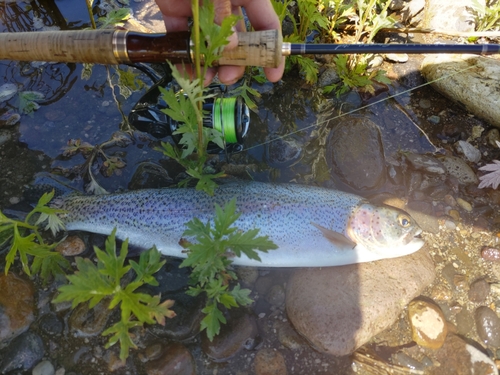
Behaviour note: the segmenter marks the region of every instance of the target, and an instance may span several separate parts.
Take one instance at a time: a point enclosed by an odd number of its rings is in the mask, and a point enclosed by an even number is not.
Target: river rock
[[[440,30],[466,32],[475,31],[474,16],[471,9],[475,2],[471,0],[456,0],[452,1],[444,0],[426,0],[425,3],[423,23],[423,27],[436,30]],[[484,0],[482,0],[483,6],[484,4]]]
[[[283,356],[279,351],[271,349],[262,349],[257,352],[254,362],[255,371],[255,375],[287,375],[287,370],[285,360]]]
[[[344,182],[353,188],[359,190],[373,189],[379,186],[385,182],[386,174],[386,166],[382,142],[379,128],[376,124],[367,118],[351,116],[343,119],[342,121],[334,126],[329,137],[327,149],[327,161],[329,166],[340,178]]]
[[[500,319],[494,311],[488,307],[485,306],[481,306],[476,309],[475,314],[475,319],[478,336],[482,339],[484,343],[488,345],[496,348],[500,348]]]
[[[474,346],[467,343],[458,336],[449,333],[444,344],[435,354],[437,360],[439,365],[432,368],[428,373],[430,375],[472,375],[476,374],[487,375],[497,375],[498,372],[494,363],[488,356]]]
[[[439,307],[429,301],[421,299],[414,299],[408,306],[408,314],[412,332],[412,338],[418,345],[433,349],[438,349],[443,345],[447,334],[447,324],[443,313]]]
[[[473,302],[480,303],[484,303],[487,297],[490,292],[490,284],[483,278],[482,278],[475,280],[470,286],[470,288],[468,294],[469,300]]]
[[[438,158],[444,166],[448,174],[456,178],[460,184],[464,185],[473,184],[478,184],[479,180],[474,172],[465,161],[460,158],[452,156],[445,156]]]
[[[41,361],[34,367],[32,371],[32,375],[54,375],[55,373],[55,369],[51,362],[47,361]]]
[[[171,343],[161,351],[155,359],[147,363],[146,370],[147,375],[196,375],[196,368],[193,357],[189,350],[185,346],[180,343]]]
[[[202,335],[202,349],[209,357],[217,361],[223,361],[232,357],[245,347],[248,342],[254,340],[258,334],[257,325],[253,316],[241,311],[234,311],[234,309],[230,311],[231,315],[227,320],[227,324],[221,326],[219,335],[215,336],[213,341],[209,341],[206,335]]]
[[[436,54],[438,55],[428,55],[424,60],[421,67],[421,71],[424,76],[431,84],[433,88],[454,101],[462,104],[473,114],[487,121],[492,125],[500,128],[500,107],[498,104],[500,100],[500,61],[480,56],[472,55]],[[450,75],[445,79],[440,78]]]
[[[288,317],[298,332],[304,336],[319,351],[339,356],[349,354],[365,343],[378,333],[392,325],[399,315],[402,308],[435,279],[434,264],[424,246],[422,250],[407,256],[366,263],[318,269],[299,269],[293,275],[287,284],[286,305]]]
[[[72,311],[68,321],[69,326],[71,331],[75,332],[76,336],[85,337],[94,336],[100,334],[104,329],[112,310],[108,308],[110,301],[108,298],[104,298],[91,309],[89,309],[88,303],[81,303]]]
[[[15,275],[11,272],[6,275],[2,272],[0,276],[0,348],[9,340],[26,331],[34,320],[34,290],[33,285],[30,281]]]
[[[36,363],[40,361],[45,352],[42,340],[38,335],[30,331],[28,331],[18,336],[10,342],[9,346],[0,352],[0,374],[8,373],[14,370],[19,370],[26,371],[33,367]]]
[[[475,163],[479,162],[481,159],[481,153],[478,149],[468,142],[460,140],[455,144],[455,146],[458,152],[464,155],[466,159],[470,162]]]

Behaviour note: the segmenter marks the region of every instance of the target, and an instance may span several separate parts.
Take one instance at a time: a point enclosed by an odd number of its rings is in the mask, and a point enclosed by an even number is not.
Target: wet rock
[[[0,116],[0,127],[5,126],[12,126],[19,122],[21,118],[21,116],[17,113],[10,111],[9,111],[2,113]]]
[[[134,173],[128,186],[129,190],[134,190],[152,188],[158,188],[171,186],[173,182],[172,178],[168,175],[167,171],[159,165],[151,162],[141,162],[137,167]]]
[[[483,303],[486,299],[490,292],[490,284],[483,278],[482,278],[475,280],[470,286],[470,288],[468,294],[469,300],[473,302],[479,303]]]
[[[247,288],[253,285],[257,279],[259,274],[258,272],[258,268],[256,267],[239,267],[235,270],[238,276],[238,279],[242,285],[243,286]]]
[[[302,154],[302,147],[299,142],[291,137],[287,137],[283,138],[276,135],[271,135],[265,140],[269,143],[266,144],[265,155],[266,160],[269,165],[274,168],[280,168],[289,167],[300,161]]]
[[[16,275],[11,272],[6,275],[2,272],[0,276],[0,349],[5,343],[28,329],[30,325],[34,320],[34,291],[33,284],[28,280],[26,280]]]
[[[468,111],[485,120],[496,127],[500,127],[500,106],[498,106],[500,89],[500,61],[480,56],[470,55],[436,54],[438,55],[427,55],[422,64],[421,71],[427,80],[431,82],[432,87],[452,100],[460,103],[466,107]],[[444,76],[450,76],[446,79],[438,79]]]
[[[472,345],[467,343],[459,337],[449,333],[444,344],[435,354],[437,360],[440,364],[429,370],[429,375],[471,375],[475,374],[488,375],[496,375],[497,371],[494,362],[485,354]]]
[[[321,74],[318,79],[318,84],[317,82],[318,87],[323,88],[326,86],[329,86],[337,83],[341,81],[340,80],[336,67],[332,66],[328,66]]]
[[[468,212],[472,212],[472,205],[468,202],[461,198],[456,198],[458,205],[466,211]]]
[[[146,373],[149,375],[196,375],[196,368],[194,360],[189,350],[183,345],[179,343],[172,343],[165,347],[161,354],[155,360],[151,361],[146,364]]]
[[[425,248],[409,256],[353,265],[316,269],[298,269],[287,283],[286,306],[288,317],[298,332],[308,339],[310,343],[320,351],[339,356],[351,353],[378,333],[391,325],[398,317],[403,306],[418,295],[435,277],[434,265]]]
[[[257,352],[254,362],[255,374],[258,375],[287,375],[287,370],[284,357],[279,351],[272,349],[262,349]]]
[[[498,348],[500,347],[500,319],[496,313],[488,307],[485,306],[481,306],[476,309],[475,314],[475,319],[476,327],[478,335],[484,342],[486,344],[493,347]]]
[[[87,303],[81,303],[71,313],[68,323],[71,331],[75,332],[77,336],[85,337],[98,335],[103,331],[110,315],[112,311],[108,308],[110,300],[106,298],[102,300],[91,309],[90,310]]]
[[[474,17],[472,11],[473,2],[470,0],[457,0],[452,2],[444,0],[426,0],[424,11],[423,27],[439,30],[467,32],[474,31],[475,29]]]
[[[175,301],[174,309],[176,313],[175,317],[166,320],[164,326],[158,325],[153,325],[148,327],[148,330],[156,336],[163,338],[168,338],[176,340],[185,340],[193,337],[198,334],[200,327],[200,323],[204,316],[201,310],[203,309],[205,302],[204,298],[188,296],[183,290],[182,292],[174,294],[168,294],[167,298]]]
[[[330,134],[327,147],[327,161],[330,168],[347,184],[357,190],[373,189],[379,186],[385,182],[386,174],[386,167],[380,131],[377,125],[368,119],[359,117],[347,117],[333,128]]]
[[[12,136],[10,131],[5,130],[1,130],[0,133],[0,146],[6,143],[10,140]]]
[[[18,87],[16,84],[10,83],[6,83],[0,86],[0,103],[10,100],[18,91]]]
[[[56,314],[52,313],[44,314],[40,319],[38,323],[40,330],[44,333],[52,337],[58,335],[60,335],[63,331],[64,326],[62,321]]]
[[[498,147],[496,142],[500,142],[500,131],[497,129],[492,129],[488,131],[486,136],[486,140],[489,146],[496,147]]]
[[[278,307],[282,305],[285,301],[285,292],[283,286],[279,285],[274,285],[269,291],[266,296],[266,301],[272,305],[273,306]]]
[[[470,311],[466,308],[462,308],[460,312],[456,314],[456,322],[457,332],[462,335],[468,335],[474,328],[474,324],[475,324],[473,315],[471,311]]]
[[[26,371],[32,368],[35,364],[41,360],[45,352],[42,340],[39,336],[32,332],[28,331],[15,338],[10,342],[9,346],[0,352],[0,373],[3,374],[15,370],[19,370]]]
[[[209,341],[206,335],[202,335],[202,349],[209,357],[217,361],[223,361],[232,357],[245,347],[246,343],[250,340],[255,340],[258,333],[256,323],[254,318],[246,313],[239,311],[237,312],[230,310],[231,315],[227,320],[227,324],[222,326],[219,335],[215,336],[212,342]]]
[[[407,54],[405,53],[389,53],[383,55],[384,59],[390,62],[399,63],[403,63],[407,62],[409,58]]]
[[[86,248],[84,241],[78,236],[73,235],[66,238],[56,246],[55,250],[65,256],[75,256],[80,254],[84,252]]]
[[[281,323],[278,328],[278,338],[281,344],[285,347],[292,350],[297,350],[308,346],[306,342],[288,322],[284,323]]]
[[[413,168],[417,170],[421,170],[429,173],[436,174],[445,174],[446,170],[442,163],[436,158],[432,156],[428,155],[422,155],[409,153],[409,154],[404,155]]]
[[[408,306],[408,314],[411,327],[413,340],[419,345],[427,348],[436,349],[440,348],[444,343],[447,333],[447,326],[445,318],[440,308],[435,304],[423,299],[415,299]]]
[[[451,156],[445,156],[439,159],[445,167],[447,172],[452,176],[456,178],[460,183],[464,185],[471,184],[478,184],[479,181],[476,175],[470,167],[466,163],[466,162],[459,158]]]
[[[55,373],[55,369],[51,362],[45,360],[40,362],[34,367],[32,371],[32,375],[54,375]]]
[[[481,159],[481,152],[475,147],[468,142],[460,140],[455,145],[456,148],[458,152],[464,155],[466,159],[470,162],[475,163],[479,162]]]

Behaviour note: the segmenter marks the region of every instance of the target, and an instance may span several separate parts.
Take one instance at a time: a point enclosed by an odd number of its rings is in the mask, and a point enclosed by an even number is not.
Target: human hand
[[[213,0],[215,9],[215,23],[220,24],[223,19],[231,14],[242,16],[241,7],[245,8],[246,13],[251,24],[256,31],[276,29],[280,30],[281,26],[278,18],[269,0]],[[167,32],[176,31],[188,30],[188,17],[192,17],[191,0],[156,0],[165,21]],[[207,72],[205,79],[205,85],[209,84],[217,73],[221,82],[228,85],[234,83],[244,75],[245,66],[221,66],[217,68],[210,68]],[[284,57],[279,67],[275,68],[263,68],[268,81],[275,82],[282,78],[284,67]],[[229,40],[229,44],[225,46],[225,49],[235,48],[238,44],[237,35],[233,34]],[[245,26],[243,21],[237,23],[236,27],[236,31],[245,31]],[[190,76],[194,75],[191,66],[186,66],[185,70]]]

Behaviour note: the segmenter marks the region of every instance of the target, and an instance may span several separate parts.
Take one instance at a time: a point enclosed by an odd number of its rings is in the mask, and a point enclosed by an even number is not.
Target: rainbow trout
[[[216,203],[222,206],[234,197],[241,215],[235,224],[241,230],[260,228],[259,235],[267,235],[279,248],[266,253],[258,252],[262,262],[248,258],[243,255],[232,259],[235,265],[274,267],[318,267],[342,265],[402,256],[415,252],[422,247],[423,241],[418,236],[422,231],[409,215],[401,210],[385,206],[372,205],[359,196],[339,191],[317,187],[291,184],[276,184],[253,182],[241,182],[219,186],[213,197],[193,189],[168,188],[133,191],[117,194],[93,196],[69,196],[58,198],[53,204],[67,212],[61,216],[67,230],[80,230],[109,235],[113,228],[117,228],[116,237],[123,240],[128,238],[130,244],[146,249],[155,245],[165,256],[186,257],[185,251],[179,243],[183,235],[186,223],[196,217],[203,222],[213,220]]]

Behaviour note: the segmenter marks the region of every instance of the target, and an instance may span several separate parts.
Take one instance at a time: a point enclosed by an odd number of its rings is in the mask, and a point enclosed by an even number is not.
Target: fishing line
[[[402,91],[388,96],[387,98],[381,99],[348,112],[342,113],[334,117],[331,117],[326,120],[321,121],[317,121],[313,124],[304,128],[294,131],[284,135],[277,136],[270,140],[248,147],[241,151],[233,152],[238,153],[249,150],[266,145],[277,140],[283,139],[292,135],[297,134],[309,129],[317,127],[332,120],[338,119],[351,114],[361,111],[370,107],[384,102],[390,99],[392,99],[404,94],[406,94],[434,83],[445,79],[450,78],[457,74],[462,73],[475,67],[472,65],[452,73],[447,74],[432,81],[427,82],[413,88]],[[412,121],[415,126],[419,129],[429,142],[431,144],[433,144],[423,129],[414,122]]]

